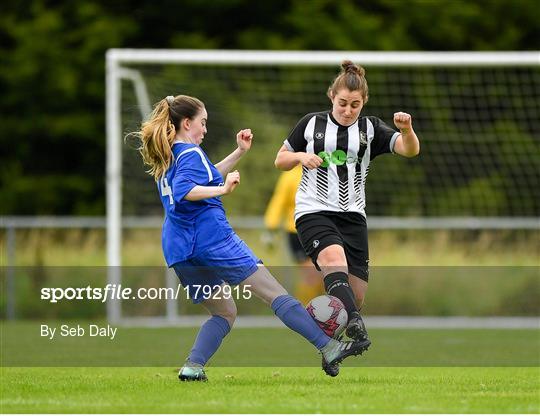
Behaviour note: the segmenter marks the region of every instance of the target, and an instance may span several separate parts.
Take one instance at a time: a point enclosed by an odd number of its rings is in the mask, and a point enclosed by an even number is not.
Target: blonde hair
[[[361,91],[364,105],[368,100],[368,85],[365,76],[365,69],[349,60],[344,60],[341,65],[341,70],[328,89],[327,94],[331,100],[336,95],[338,91],[344,88],[348,89],[350,91]]]
[[[155,106],[148,120],[143,123],[140,130],[137,134],[141,140],[141,144],[138,149],[143,159],[144,164],[150,167],[147,171],[157,181],[162,177],[169,168],[172,160],[172,146],[175,139],[176,133],[180,128],[181,122],[186,118],[192,120],[204,107],[204,103],[197,98],[184,95],[179,95],[175,97],[169,96],[159,101]]]

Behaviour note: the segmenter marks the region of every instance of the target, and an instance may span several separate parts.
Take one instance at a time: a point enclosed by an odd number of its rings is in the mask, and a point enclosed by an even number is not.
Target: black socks
[[[324,279],[325,288],[327,293],[340,299],[343,303],[348,314],[349,322],[354,317],[359,315],[358,309],[356,305],[354,294],[348,282],[348,275],[344,272],[334,272],[327,275]]]

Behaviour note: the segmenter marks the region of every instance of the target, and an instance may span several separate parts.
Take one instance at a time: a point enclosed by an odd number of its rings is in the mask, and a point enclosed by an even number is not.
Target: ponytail
[[[198,98],[180,95],[175,97],[169,96],[159,101],[155,106],[148,120],[144,122],[138,135],[141,140],[141,144],[138,149],[143,159],[144,164],[150,167],[147,171],[157,181],[161,178],[170,167],[172,159],[172,146],[176,136],[176,132],[180,130],[181,121],[185,118],[193,119],[202,108],[204,108],[204,104]]]

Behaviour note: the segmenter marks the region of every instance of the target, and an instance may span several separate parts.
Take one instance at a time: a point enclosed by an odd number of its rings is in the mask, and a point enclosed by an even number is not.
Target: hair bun
[[[348,60],[344,60],[341,65],[344,73],[348,73],[350,72],[356,74],[360,76],[364,76],[365,72],[364,68],[353,63],[352,61]]]

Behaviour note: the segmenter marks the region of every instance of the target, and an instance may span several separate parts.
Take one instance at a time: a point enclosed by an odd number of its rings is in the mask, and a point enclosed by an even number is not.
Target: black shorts
[[[337,244],[343,247],[346,257],[349,272],[367,282],[369,275],[369,258],[367,228],[366,219],[360,213],[348,213],[324,211],[315,213],[303,215],[296,222],[296,226],[300,240],[305,251],[315,265],[318,270],[321,270],[317,263],[317,259],[320,252],[325,248],[331,245]]]
[[[288,245],[289,249],[294,259],[297,263],[301,263],[307,260],[308,258],[300,241],[297,233],[287,232]]]

